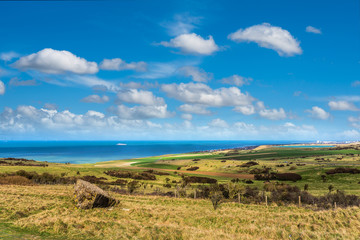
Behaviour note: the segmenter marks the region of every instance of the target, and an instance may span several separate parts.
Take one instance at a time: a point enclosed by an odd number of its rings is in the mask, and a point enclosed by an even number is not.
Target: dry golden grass
[[[150,196],[134,196],[113,194],[122,204],[110,209],[98,209],[84,210],[76,209],[73,198],[73,186],[48,185],[30,186],[9,186],[1,185],[0,218],[0,234],[2,224],[9,223],[13,226],[25,229],[35,235],[43,233],[50,234],[48,239],[63,237],[67,239],[205,239],[336,239],[360,239],[360,211],[358,207],[324,211],[315,211],[308,209],[289,206],[239,205],[235,203],[223,203],[218,210],[214,211],[209,200],[197,200]]]

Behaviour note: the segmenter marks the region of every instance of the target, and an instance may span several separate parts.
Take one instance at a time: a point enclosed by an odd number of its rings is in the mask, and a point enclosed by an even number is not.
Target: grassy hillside
[[[200,239],[204,238],[217,239],[360,239],[360,211],[358,206],[344,209],[334,207],[336,201],[339,206],[353,206],[354,204],[341,205],[353,197],[346,199],[340,194],[329,200],[321,200],[324,204],[320,207],[311,200],[299,207],[294,205],[301,194],[306,199],[307,194],[311,194],[320,199],[319,196],[328,196],[329,190],[335,193],[339,190],[360,196],[360,152],[357,148],[319,149],[293,149],[272,147],[259,150],[238,150],[168,155],[91,164],[66,164],[0,159],[0,239]],[[76,208],[73,193],[73,182],[78,178],[89,179],[109,191],[116,198],[120,200],[120,205],[107,209],[80,210]],[[236,203],[236,198],[224,198],[223,202],[217,210],[213,209],[209,194],[203,199],[193,199],[195,190],[204,195],[210,184],[198,183],[185,184],[185,179],[190,176],[199,176],[215,179],[226,188],[235,187],[242,193],[242,204]],[[276,185],[280,180],[270,180],[271,184],[263,180],[256,180],[257,175],[265,170],[274,174],[288,173],[301,175],[301,181],[281,181],[284,185]],[[134,195],[129,195],[129,184],[135,179],[139,183]],[[347,169],[352,169],[353,173],[342,173],[328,174],[328,172],[341,167]],[[117,176],[108,172],[132,173],[125,176]],[[167,197],[159,195],[173,196],[183,190],[181,198]],[[302,192],[292,190],[293,187],[308,188]],[[133,177],[142,174],[150,179],[137,179]],[[269,200],[269,207],[265,206],[265,195]],[[246,188],[251,190],[248,195]]]
[[[294,206],[283,206],[245,205],[233,203],[223,203],[218,210],[214,211],[209,200],[197,200],[150,196],[135,196],[112,194],[122,202],[117,206],[110,209],[98,209],[84,210],[76,209],[73,199],[73,186],[41,186],[0,186],[0,190],[3,194],[0,203],[0,239],[14,239],[15,236],[28,239],[183,239],[308,239],[358,239],[360,226],[360,208],[354,208],[320,211],[315,211]]]

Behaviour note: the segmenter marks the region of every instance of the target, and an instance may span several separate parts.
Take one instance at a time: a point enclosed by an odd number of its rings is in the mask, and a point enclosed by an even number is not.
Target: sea
[[[262,141],[259,140],[255,141],[0,141],[0,158],[5,158],[10,157],[31,159],[39,161],[43,161],[61,163],[72,163],[77,164],[92,163],[115,160],[121,160],[170,154],[195,152],[248,147],[269,144],[287,144],[300,143],[293,141]]]

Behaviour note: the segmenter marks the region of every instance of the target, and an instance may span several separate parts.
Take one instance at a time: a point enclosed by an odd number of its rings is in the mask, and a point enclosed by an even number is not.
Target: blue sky
[[[358,1],[223,1],[140,1],[76,1],[0,2],[1,45],[0,52],[0,139],[9,140],[90,139],[145,139],[164,140],[168,139],[241,140],[253,139],[290,140],[360,140],[360,17]]]

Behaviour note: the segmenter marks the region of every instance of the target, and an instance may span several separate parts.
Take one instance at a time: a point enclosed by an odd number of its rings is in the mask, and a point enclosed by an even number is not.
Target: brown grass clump
[[[21,176],[2,176],[4,177],[0,177],[0,185],[34,185],[34,183],[30,180],[25,177]]]

